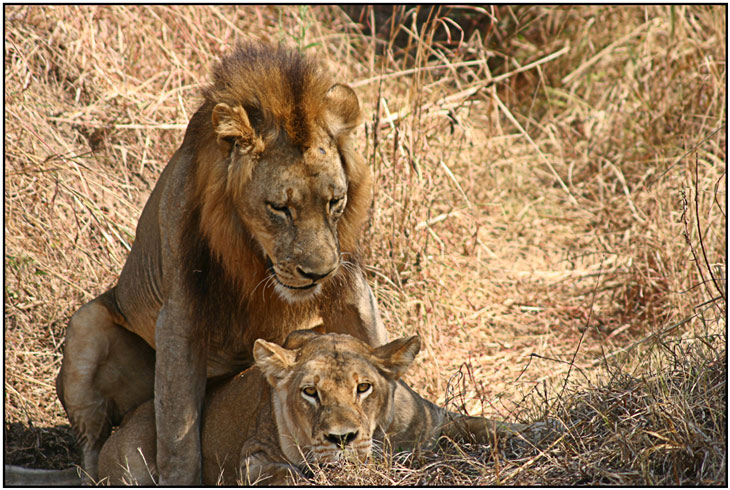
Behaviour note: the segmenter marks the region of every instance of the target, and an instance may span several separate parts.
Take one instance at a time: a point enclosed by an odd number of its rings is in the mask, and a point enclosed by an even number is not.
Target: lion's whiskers
[[[341,264],[346,271],[352,273],[356,272],[356,265],[348,261],[346,261],[342,260]]]
[[[270,272],[260,281],[257,284],[249,294],[248,297],[251,298],[258,288],[262,283],[268,283],[273,277],[273,273]],[[262,294],[265,289],[266,289],[266,284],[262,290]]]
[[[277,282],[275,274],[272,272],[267,276],[265,285],[262,289],[262,302],[266,300],[265,296],[265,292],[266,288],[270,286],[274,288],[275,288]]]
[[[341,265],[345,271],[351,273],[355,273],[357,269],[357,265],[353,262],[346,259],[345,256],[353,256],[353,254],[348,252],[340,252],[340,261]]]

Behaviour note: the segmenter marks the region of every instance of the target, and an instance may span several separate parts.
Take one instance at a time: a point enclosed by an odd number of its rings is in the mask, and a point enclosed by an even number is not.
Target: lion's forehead
[[[335,163],[339,163],[339,149],[337,143],[324,127],[316,126],[310,130],[310,136],[305,142],[297,142],[286,136],[281,136],[276,140],[268,144],[262,155],[263,158],[272,157],[289,163],[300,161],[309,166],[324,163],[328,165]]]
[[[332,195],[341,193],[347,190],[347,178],[343,167],[336,153],[332,155],[312,155],[308,153],[317,153],[309,150],[304,154],[291,152],[283,152],[273,153],[265,158],[260,164],[258,170],[267,176],[266,180],[270,183],[270,191],[282,193],[284,198],[289,199],[301,198],[303,194],[317,193],[315,194]],[[287,191],[295,195],[286,196]]]
[[[317,190],[329,190],[335,188],[344,188],[346,184],[346,179],[344,170],[340,164],[328,162],[306,163],[303,161],[299,161],[292,164],[279,167],[278,172],[280,185],[291,187],[294,186],[301,188],[307,189],[311,187]],[[301,182],[306,182],[310,185],[302,186]]]

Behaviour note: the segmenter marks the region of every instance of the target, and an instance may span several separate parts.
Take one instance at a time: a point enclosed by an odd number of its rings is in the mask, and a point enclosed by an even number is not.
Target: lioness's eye
[[[371,388],[371,384],[369,383],[359,383],[357,386],[357,392],[362,394],[370,390]]]
[[[315,387],[311,386],[307,386],[302,389],[303,394],[309,397],[316,398],[317,396],[317,391]]]

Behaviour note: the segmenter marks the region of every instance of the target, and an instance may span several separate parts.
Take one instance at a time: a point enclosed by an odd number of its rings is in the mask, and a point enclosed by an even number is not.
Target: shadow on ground
[[[20,423],[5,423],[4,452],[4,463],[32,468],[59,469],[67,468],[72,465],[81,463],[81,452],[77,444],[71,426],[65,425],[56,427],[38,428]]]

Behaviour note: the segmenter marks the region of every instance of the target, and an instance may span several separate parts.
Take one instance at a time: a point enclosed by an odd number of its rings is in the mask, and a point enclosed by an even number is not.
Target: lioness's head
[[[289,302],[307,299],[319,292],[322,284],[338,272],[344,252],[353,252],[369,201],[371,172],[352,148],[352,133],[362,120],[359,102],[354,90],[345,85],[335,83],[318,64],[294,51],[252,44],[239,47],[214,68],[214,82],[204,93],[215,143],[203,153],[217,162],[202,172],[200,190],[210,202],[202,207],[202,224],[214,251],[235,264],[237,250],[230,250],[231,236],[242,232],[250,234],[255,248],[268,270],[276,291]]]
[[[254,344],[254,359],[272,387],[281,448],[291,462],[301,462],[303,458],[310,462],[325,463],[335,461],[350,452],[362,460],[370,454],[373,434],[378,424],[385,430],[390,422],[395,381],[406,371],[420,348],[420,339],[416,336],[399,339],[376,349],[348,335],[332,334],[321,335],[310,331],[296,331],[289,336],[283,347],[260,339]]]

